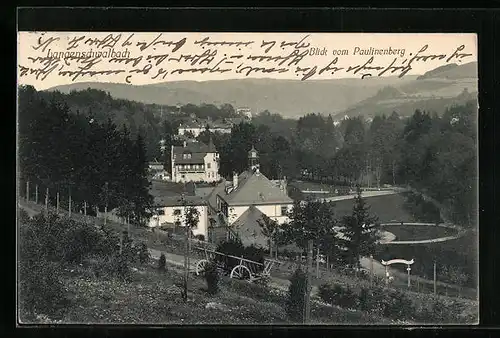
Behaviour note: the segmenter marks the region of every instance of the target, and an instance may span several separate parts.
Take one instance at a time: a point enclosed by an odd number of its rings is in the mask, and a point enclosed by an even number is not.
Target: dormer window
[[[191,159],[191,153],[184,153],[183,156],[184,159]]]

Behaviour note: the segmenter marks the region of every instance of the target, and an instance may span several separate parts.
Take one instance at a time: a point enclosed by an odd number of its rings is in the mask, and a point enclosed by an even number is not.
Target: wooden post
[[[407,266],[408,282],[407,280],[408,285],[408,289],[410,289],[411,285],[410,274],[411,269],[410,265]]]
[[[185,244],[184,265],[184,291],[182,295],[183,297],[184,302],[187,302],[188,285],[189,263],[188,259],[189,241],[189,228],[187,223],[185,219],[184,221],[185,231],[186,231],[185,236]],[[183,211],[186,212],[186,204],[185,199],[183,194],[181,198],[183,206],[184,206]]]
[[[87,209],[86,201],[84,201],[84,214],[85,220],[87,215],[86,209]]]
[[[26,184],[26,201],[29,202],[29,181],[27,181]]]
[[[304,323],[308,323],[310,318],[310,293],[312,268],[313,246],[313,241],[309,239],[308,244],[307,262],[306,271],[307,275],[305,291],[304,313],[303,320],[304,318]]]
[[[106,225],[107,221],[107,206],[106,204],[104,211],[104,225]]]
[[[320,276],[319,267],[320,267],[319,258],[320,254],[319,247],[317,248],[316,261],[316,277],[318,280]]]
[[[56,195],[56,214],[59,214],[59,192],[57,192]]]
[[[46,188],[45,203],[45,210],[48,215],[48,208],[49,192],[49,188]]]
[[[71,199],[71,191],[69,191],[69,203],[68,214],[70,218],[71,216],[71,210],[72,212],[71,207],[72,202]]]
[[[433,271],[434,273],[433,272],[434,278],[433,277],[434,286],[434,296],[436,296],[437,292],[437,281],[436,266],[436,262],[434,261]]]
[[[35,185],[35,204],[38,204],[38,185]]]
[[[330,270],[329,259],[329,255],[327,255],[326,258],[326,270],[328,274]]]
[[[133,237],[131,235],[131,225],[129,220],[129,216],[128,215],[126,220],[127,224],[127,230],[129,234],[129,237]]]
[[[370,255],[370,285],[372,288],[373,284],[373,275],[374,271],[373,271],[374,266],[373,261],[373,255]]]
[[[416,278],[417,292],[419,292],[419,278],[418,277]]]
[[[388,267],[389,266],[385,265],[385,283],[387,288],[388,284],[389,278],[388,273]]]
[[[124,237],[123,239],[124,235],[122,230],[120,238],[120,251],[119,249],[120,255],[121,255],[123,251],[123,241]]]

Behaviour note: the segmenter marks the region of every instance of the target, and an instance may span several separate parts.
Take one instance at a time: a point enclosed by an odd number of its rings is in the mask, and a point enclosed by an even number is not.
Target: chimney
[[[183,143],[183,144],[184,149],[187,145],[187,143],[185,140]]]
[[[238,174],[235,172],[233,172],[233,190],[237,188],[238,186]]]
[[[284,176],[282,180],[282,184],[281,185],[283,192],[285,192],[286,194],[287,190],[287,183],[286,176]]]

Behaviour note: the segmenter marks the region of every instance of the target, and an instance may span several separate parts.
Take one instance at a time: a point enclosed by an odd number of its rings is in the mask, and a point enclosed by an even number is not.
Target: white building
[[[238,108],[237,111],[238,114],[244,116],[246,119],[251,120],[252,118],[252,114],[251,109],[246,107],[241,107],[243,108]]]
[[[209,131],[213,133],[220,133],[224,134],[231,133],[231,124],[227,123],[217,122],[212,122],[208,120],[206,121],[202,121],[186,123],[181,124],[178,128],[178,134],[183,136],[189,133],[193,134],[194,137],[198,137],[203,131],[207,130],[207,125]]]
[[[198,212],[198,223],[196,227],[192,228],[192,232],[193,236],[202,235],[206,239],[208,235],[208,225],[207,206],[205,200],[197,196],[185,196],[182,198],[179,196],[171,196],[167,197],[155,197],[154,202],[155,206],[153,215],[148,224],[149,227],[157,227],[163,229],[171,229],[173,230],[181,228],[185,226],[186,213],[188,209],[194,207]]]
[[[172,146],[171,156],[172,174],[172,181],[177,183],[186,182],[216,182],[220,180],[219,172],[219,155],[211,139],[210,140],[208,145],[201,142],[184,142],[184,146]]]
[[[245,245],[255,244],[265,247],[268,245],[266,237],[262,235],[259,222],[265,215],[279,224],[282,224],[289,221],[288,214],[293,208],[293,201],[287,194],[286,189],[286,185],[283,181],[279,186],[271,181],[260,172],[259,167],[257,151],[253,147],[248,153],[249,169],[239,174],[234,174],[232,182],[228,184],[224,182],[221,184],[225,184],[224,190],[220,189],[216,196],[216,209],[230,227],[238,234]]]

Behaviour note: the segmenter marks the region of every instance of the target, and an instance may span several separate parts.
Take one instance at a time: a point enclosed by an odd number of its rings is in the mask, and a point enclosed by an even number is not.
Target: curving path
[[[383,237],[379,244],[395,244],[399,245],[416,244],[424,244],[442,242],[459,238],[465,235],[464,229],[455,225],[445,224],[425,223],[403,223],[403,226],[419,225],[422,226],[435,226],[444,228],[453,229],[458,231],[456,235],[423,240],[411,240],[399,241],[393,240],[397,237],[391,233],[387,231],[383,231]],[[382,223],[381,226],[390,225],[397,226],[402,224],[400,223]]]

